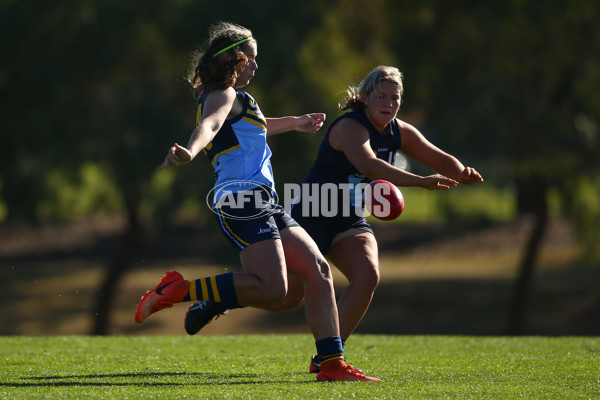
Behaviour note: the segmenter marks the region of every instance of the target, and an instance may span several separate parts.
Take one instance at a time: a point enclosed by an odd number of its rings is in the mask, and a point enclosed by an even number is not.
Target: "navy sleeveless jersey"
[[[329,134],[332,128],[336,123],[345,118],[353,119],[365,127],[369,131],[370,145],[376,157],[393,165],[396,151],[401,148],[401,137],[398,121],[394,118],[391,122],[391,128],[388,135],[381,135],[369,121],[363,109],[359,109],[342,114],[336,119],[329,128],[327,133],[320,146],[317,157],[304,182],[321,184],[328,183],[350,185],[350,204],[356,207],[355,200],[362,196],[355,197],[353,189],[357,185],[369,181],[367,177],[360,173],[348,159],[343,152],[332,148],[329,142]],[[338,198],[338,202],[341,207],[343,199]],[[340,197],[348,192],[338,192]]]

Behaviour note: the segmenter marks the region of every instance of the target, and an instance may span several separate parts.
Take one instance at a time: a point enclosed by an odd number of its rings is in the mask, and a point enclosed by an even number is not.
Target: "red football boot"
[[[189,292],[190,282],[183,279],[182,275],[175,271],[171,271],[166,274],[155,288],[147,292],[141,299],[141,301],[137,306],[135,314],[135,321],[139,323],[143,322],[147,317],[154,313],[163,309],[172,307],[176,303],[183,301],[184,296]]]
[[[339,367],[330,373],[327,367],[328,372],[324,371],[324,363],[321,363],[319,375],[318,373],[317,377],[317,381],[351,381],[374,382],[380,382],[381,380],[377,378],[371,377],[366,376],[363,372],[351,366],[340,360],[330,361],[327,363],[334,363],[339,364]]]

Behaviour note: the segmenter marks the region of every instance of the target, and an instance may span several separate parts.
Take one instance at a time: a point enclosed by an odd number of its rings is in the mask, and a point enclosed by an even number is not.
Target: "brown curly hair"
[[[239,75],[246,67],[248,59],[244,52],[250,48],[248,43],[253,40],[252,33],[249,29],[243,27],[229,22],[220,22],[210,27],[209,32],[208,46],[204,52],[197,54],[197,61],[193,71],[189,74],[188,81],[195,92],[205,89],[211,90],[216,89],[222,90],[233,86]],[[215,57],[215,54],[237,42],[250,37],[250,40],[233,47]]]

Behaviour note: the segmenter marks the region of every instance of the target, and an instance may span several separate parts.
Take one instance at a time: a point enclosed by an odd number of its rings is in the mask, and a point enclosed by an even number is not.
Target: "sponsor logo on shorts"
[[[269,233],[273,231],[273,226],[269,226],[268,228],[259,228],[259,232],[258,230],[257,234],[261,235],[259,234]]]

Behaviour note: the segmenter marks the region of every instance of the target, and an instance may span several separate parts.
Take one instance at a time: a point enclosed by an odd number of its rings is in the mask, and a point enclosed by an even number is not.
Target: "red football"
[[[395,185],[388,181],[384,180],[373,180],[365,189],[364,194],[365,206],[369,212],[378,219],[387,221],[396,219],[403,212],[404,206],[404,200],[401,192]]]

